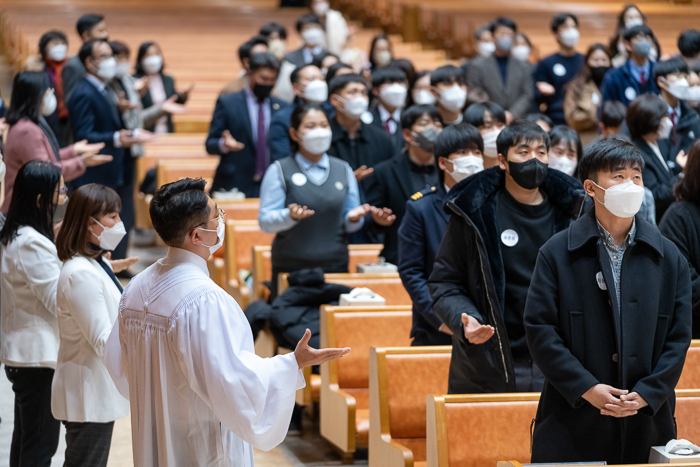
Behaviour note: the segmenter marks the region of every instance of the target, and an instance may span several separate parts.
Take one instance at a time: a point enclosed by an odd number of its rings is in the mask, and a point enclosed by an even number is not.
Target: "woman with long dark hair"
[[[603,78],[611,66],[611,53],[605,45],[597,43],[590,46],[586,54],[584,62],[576,76],[568,83],[564,103],[564,112],[567,125],[580,133],[588,133],[581,137],[585,140],[591,140],[595,138],[598,120],[598,108],[602,101],[601,86]]]
[[[668,208],[659,225],[659,229],[663,235],[673,241],[688,261],[692,284],[693,327],[692,334],[693,339],[700,339],[700,199],[700,141],[695,141],[690,150],[683,171],[683,177],[679,178],[674,188],[675,202]]]
[[[6,116],[6,123],[10,126],[4,148],[4,158],[7,168],[5,180],[5,200],[0,210],[5,213],[11,204],[16,175],[21,167],[31,160],[44,160],[58,166],[66,181],[71,181],[84,173],[86,168],[112,161],[112,157],[98,154],[105,144],[89,144],[84,140],[61,149],[53,131],[44,118],[45,115],[51,115],[56,110],[57,100],[53,90],[49,86],[49,80],[45,72],[23,71],[16,75],[13,84],[11,103]]]
[[[0,342],[0,362],[5,364],[5,371],[15,394],[14,428],[10,452],[10,466],[26,465],[49,466],[58,446],[60,424],[51,414],[51,388],[57,359],[59,343],[57,319],[57,288],[61,266],[54,243],[54,228],[53,217],[58,205],[63,205],[67,200],[61,169],[50,162],[34,160],[22,166],[16,176],[15,189],[4,226],[0,232],[0,245],[2,252],[0,263]]]

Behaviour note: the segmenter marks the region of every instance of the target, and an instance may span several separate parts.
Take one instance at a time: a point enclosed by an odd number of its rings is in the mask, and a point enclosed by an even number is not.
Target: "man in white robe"
[[[170,248],[167,255],[133,279],[124,291],[120,304],[119,316],[105,348],[104,361],[121,394],[130,400],[134,462],[135,467],[253,466],[253,446],[268,451],[283,441],[290,422],[296,390],[305,386],[301,368],[338,358],[347,353],[349,349],[312,349],[307,345],[311,334],[308,330],[293,353],[266,359],[255,355],[251,327],[236,301],[209,278],[206,260],[223,242],[224,214],[205,193],[203,180],[184,179],[161,187],[151,201],[150,212],[155,230]]]

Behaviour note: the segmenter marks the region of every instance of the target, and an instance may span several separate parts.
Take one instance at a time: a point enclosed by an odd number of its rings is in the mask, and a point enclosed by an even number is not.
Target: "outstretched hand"
[[[474,317],[466,313],[462,313],[462,320],[465,337],[470,343],[475,345],[482,344],[490,339],[494,334],[495,330],[493,326],[487,325],[483,325]]]
[[[294,352],[298,365],[300,369],[311,366],[319,365],[326,362],[340,358],[349,353],[351,349],[349,348],[339,348],[317,349],[312,348],[308,344],[311,337],[311,331],[307,328],[302,338],[298,343]]]

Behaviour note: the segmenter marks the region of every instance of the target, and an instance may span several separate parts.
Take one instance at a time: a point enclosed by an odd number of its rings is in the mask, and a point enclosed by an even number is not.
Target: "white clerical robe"
[[[105,348],[104,361],[120,392],[130,400],[134,462],[135,467],[253,466],[253,453],[251,445],[264,450],[270,450],[284,440],[291,417],[296,389],[304,387],[304,380],[293,353],[272,358],[261,358],[255,355],[251,329],[238,304],[209,278],[206,261],[187,250],[171,248],[165,257],[134,278],[124,291],[119,308],[118,325],[115,325]]]

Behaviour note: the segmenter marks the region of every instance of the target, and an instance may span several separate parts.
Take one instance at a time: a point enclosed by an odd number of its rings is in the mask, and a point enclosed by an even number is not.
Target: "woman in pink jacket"
[[[83,174],[86,168],[112,161],[112,157],[98,154],[105,144],[88,144],[85,140],[61,149],[53,132],[43,117],[54,112],[57,104],[53,89],[49,89],[49,82],[45,73],[30,71],[24,71],[17,74],[14,80],[11,103],[6,116],[6,123],[10,126],[4,146],[4,160],[6,165],[5,188],[5,198],[0,211],[7,212],[12,195],[16,174],[25,163],[35,159],[44,160],[58,165],[66,182],[74,179]]]

